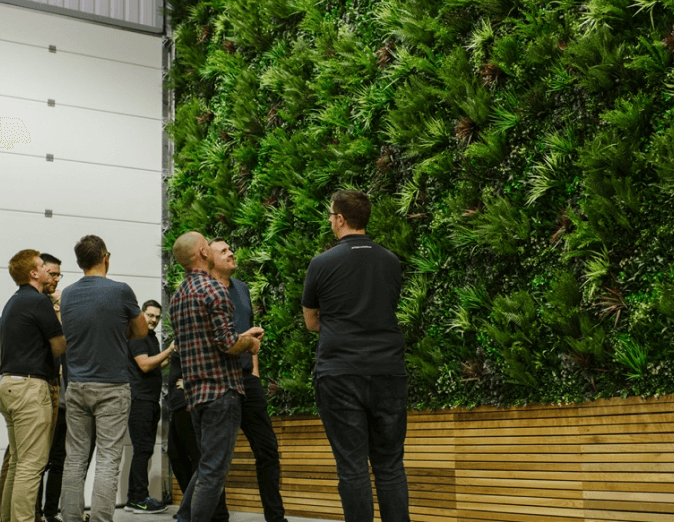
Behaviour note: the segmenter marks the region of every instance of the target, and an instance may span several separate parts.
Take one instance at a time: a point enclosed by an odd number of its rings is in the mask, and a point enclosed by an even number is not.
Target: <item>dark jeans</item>
[[[241,421],[242,398],[236,391],[228,390],[224,395],[215,400],[197,405],[191,412],[193,426],[201,456],[197,470],[193,476],[184,494],[177,516],[179,522],[210,522],[222,494],[225,479],[230,467],[237,436]]]
[[[46,468],[47,476],[45,490],[45,498],[44,507],[42,511],[43,515],[48,518],[54,517],[58,512],[62,483],[63,470],[66,454],[65,446],[67,429],[65,408],[59,408],[55,431],[50,451],[49,460]],[[39,503],[42,499],[42,484],[41,482],[38,499]]]
[[[127,498],[131,502],[137,503],[145,501],[149,494],[148,465],[154,451],[157,429],[161,414],[159,402],[139,399],[133,399],[131,403],[128,425],[129,434],[133,448],[133,454],[130,467]]]
[[[267,409],[267,403],[263,387],[259,378],[250,374],[244,376],[245,397],[242,406],[241,428],[250,444],[256,460],[256,469],[258,485],[266,522],[283,522],[285,513],[282,499],[279,489],[280,467],[277,441]],[[226,522],[230,519],[225,500],[225,495],[224,491],[213,520],[219,522]]]
[[[406,408],[407,392],[406,377],[385,375],[362,376],[354,375],[322,376],[316,380],[316,392],[317,406],[336,461],[340,495],[346,522],[372,522],[374,516],[373,497],[368,467],[368,456],[374,474],[380,513],[382,522],[410,522],[407,480],[403,464],[404,445],[407,423]]]
[[[184,494],[194,473],[197,468],[200,456],[190,414],[184,407],[171,413],[169,432],[167,453],[170,460],[173,473],[177,480],[181,490]]]

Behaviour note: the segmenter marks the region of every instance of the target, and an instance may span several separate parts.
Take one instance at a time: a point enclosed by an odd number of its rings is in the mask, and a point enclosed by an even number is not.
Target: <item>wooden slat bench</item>
[[[534,405],[504,409],[482,407],[471,410],[457,409],[434,412],[409,412],[405,462],[409,481],[411,519],[416,522],[674,522],[674,396],[646,399],[637,398],[603,400],[577,405],[551,406]],[[307,416],[273,418],[281,456],[281,490],[288,515],[343,520],[333,457],[319,419]],[[262,512],[256,482],[253,454],[244,436],[240,433],[227,487],[228,504],[231,510]]]

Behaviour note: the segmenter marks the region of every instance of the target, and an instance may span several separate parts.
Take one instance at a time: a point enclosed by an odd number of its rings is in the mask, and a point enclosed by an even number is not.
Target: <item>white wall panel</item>
[[[157,69],[143,66],[136,66],[97,58],[66,53],[50,53],[45,49],[8,42],[0,40],[0,96],[8,96],[38,100],[46,104],[48,99],[55,100],[56,106],[67,105],[135,115],[162,120],[162,81]]]
[[[0,118],[6,117],[17,118],[22,121],[30,135],[30,143],[18,145],[8,152],[46,157],[46,154],[53,154],[55,158],[115,166],[159,171],[161,167],[162,155],[161,143],[162,125],[160,121],[115,114],[90,111],[67,107],[49,107],[45,104],[28,101],[0,97]],[[2,119],[0,119],[0,131],[2,131]]]
[[[81,54],[157,68],[161,68],[161,51],[160,40],[155,36],[149,36],[89,23],[53,14],[34,11],[0,3],[0,39],[8,41],[18,42],[46,48],[54,44],[57,48],[57,53],[62,51]],[[93,13],[95,3],[91,0],[82,0],[82,6],[86,5],[87,12]]]
[[[50,253],[63,260],[61,290],[83,276],[72,251],[79,238],[90,233],[101,236],[111,253],[109,278],[130,284],[140,304],[149,299],[162,299],[161,223],[162,121],[162,46],[160,38],[111,28],[53,14],[0,4],[0,133],[6,118],[18,118],[30,134],[30,143],[15,143],[11,151],[0,136],[0,310],[17,288],[6,270],[10,258],[21,249],[31,248]],[[86,8],[107,15],[119,15],[122,0],[45,0],[53,5]],[[161,455],[159,442],[150,469],[150,495],[161,498]],[[127,438],[117,503],[124,504],[132,449]],[[85,501],[90,502],[94,470],[92,465],[86,484]],[[0,428],[0,453],[7,444],[6,430]],[[48,98],[56,101],[54,108],[47,105]],[[48,52],[49,45],[55,45],[57,53]],[[54,154],[54,161],[46,161],[46,154]],[[53,217],[44,217],[48,208]],[[135,8],[140,18],[138,1]]]
[[[51,209],[56,217],[66,215],[140,222],[159,226],[161,221],[161,201],[162,179],[160,173],[60,161],[48,162],[43,158],[28,157],[15,154],[0,154],[0,209],[5,210],[43,212],[47,209]],[[31,187],[40,187],[40,190],[31,190]]]
[[[64,271],[79,273],[73,249],[78,240],[85,235],[94,234],[101,237],[112,254],[110,273],[119,275],[161,278],[161,230],[159,226],[103,220],[94,220],[82,218],[58,217],[48,218],[38,214],[0,211],[1,234],[0,249],[0,266],[6,267],[9,259],[18,251],[27,248],[32,248],[51,253],[62,259]]]

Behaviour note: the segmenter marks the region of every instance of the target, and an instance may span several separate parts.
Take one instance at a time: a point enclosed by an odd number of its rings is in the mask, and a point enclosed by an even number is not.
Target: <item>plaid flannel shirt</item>
[[[175,341],[180,354],[184,389],[188,411],[200,404],[215,400],[230,389],[244,395],[241,364],[238,356],[226,355],[225,351],[232,347],[238,339],[233,319],[233,308],[226,287],[203,271],[188,269],[184,280],[172,298],[169,312],[175,335]]]

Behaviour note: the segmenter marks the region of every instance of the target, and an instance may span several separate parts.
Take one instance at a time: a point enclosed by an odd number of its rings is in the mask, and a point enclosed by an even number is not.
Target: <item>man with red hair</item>
[[[0,321],[0,411],[5,418],[8,430],[10,454],[9,467],[2,496],[0,519],[14,522],[34,522],[36,500],[41,472],[48,460],[50,445],[50,429],[52,422],[52,403],[48,381],[55,377],[54,358],[65,352],[66,344],[59,321],[50,300],[42,291],[53,281],[37,250],[22,250],[9,261],[9,273],[20,289],[6,303]]]

